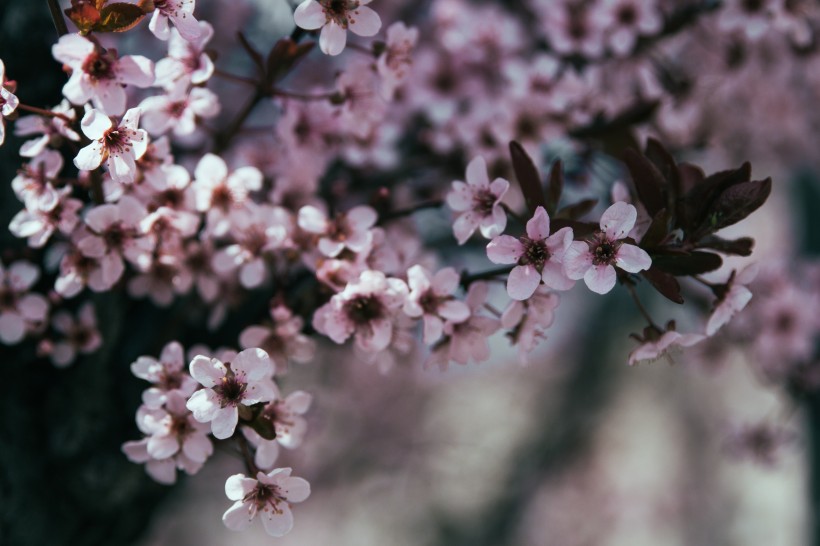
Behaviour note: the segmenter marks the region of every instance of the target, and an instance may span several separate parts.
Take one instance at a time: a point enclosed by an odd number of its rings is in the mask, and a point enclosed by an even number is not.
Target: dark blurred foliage
[[[132,543],[146,527],[149,519],[167,490],[147,478],[142,466],[130,463],[120,452],[121,442],[138,437],[133,416],[143,386],[131,375],[127,364],[147,348],[165,342],[165,334],[154,329],[158,312],[149,305],[128,303],[112,292],[94,300],[105,340],[103,349],[66,370],[55,369],[48,360],[36,357],[36,347],[29,341],[14,347],[0,346],[3,379],[0,388],[0,544],[11,546],[44,545],[116,545]],[[0,3],[0,56],[6,64],[6,76],[19,82],[17,94],[23,103],[47,108],[60,102],[64,78],[49,51],[57,36],[45,1],[6,0]],[[21,162],[17,152],[21,141],[8,133],[5,146],[0,147],[0,242],[5,262],[11,256],[25,256],[42,264],[40,256],[29,254],[10,233],[6,225],[21,206],[9,186]]]

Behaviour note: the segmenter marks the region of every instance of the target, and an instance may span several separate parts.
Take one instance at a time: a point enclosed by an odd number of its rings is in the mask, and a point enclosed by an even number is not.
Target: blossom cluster
[[[60,104],[46,110],[19,102],[25,88],[7,80],[0,62],[0,115],[13,121],[23,163],[11,185],[22,206],[8,229],[44,262],[42,268],[21,257],[0,264],[0,343],[11,345],[34,339],[39,353],[61,367],[104,346],[91,294],[116,292],[166,308],[192,305],[204,311],[206,327],[218,333],[229,322],[241,322],[234,350],[185,349],[170,339],[159,357],[142,356],[130,366],[135,376],[149,382],[135,420],[144,438],[124,444],[123,452],[159,483],[174,484],[178,471],[195,475],[214,453],[214,443],[234,443],[245,458],[246,473],[228,477],[224,490],[233,504],[222,519],[230,529],[244,529],[258,513],[268,534],[280,537],[293,527],[290,504],[304,501],[311,491],[307,482],[276,466],[280,446],[292,450],[302,443],[311,396],[300,389],[283,398],[274,380],[293,363],[311,363],[319,343],[350,345],[385,371],[416,350],[427,368],[488,361],[496,332],[503,332],[525,364],[555,321],[560,295],[582,280],[590,292],[603,296],[619,285],[629,292],[647,322],[628,363],[653,360],[711,337],[751,300],[745,270],[713,285],[708,317],[694,310],[703,328],[680,334],[672,320],[661,326],[645,311],[636,288],[646,286],[679,305],[685,302],[681,282],[721,269],[724,256],[749,256],[753,240],[725,240],[717,232],[742,220],[764,204],[771,190],[771,180],[752,180],[749,164],[707,176],[698,166],[679,162],[653,137],[644,149],[608,150],[620,176],[604,198],[555,160],[546,183],[539,173],[545,142],[602,127],[630,108],[636,85],[641,104],[668,99],[658,81],[644,79],[649,56],[629,67],[622,81],[605,61],[629,61],[648,40],[661,39],[674,12],[653,1],[603,0],[581,4],[529,2],[547,42],[524,31],[528,21],[500,8],[451,0],[433,6],[430,27],[439,40],[421,40],[423,30],[397,20],[386,27],[383,40],[348,43],[347,31],[365,39],[381,32],[382,19],[368,1],[305,0],[294,9],[294,34],[275,43],[265,57],[242,35],[241,46],[258,70],[254,78],[217,69],[210,47],[216,29],[194,17],[195,0],[154,1],[148,29],[168,52],[156,60],[137,54],[122,54],[105,39],[108,30],[130,31],[148,12],[114,29],[84,25],[72,7],[67,12],[79,31],[60,36],[51,53],[68,74]],[[281,85],[314,45],[304,37],[318,35],[319,50],[334,59],[332,90],[310,82],[299,92]],[[445,204],[446,251],[435,254],[411,215]],[[216,79],[250,92],[250,102],[227,124],[222,121],[235,106]],[[504,267],[473,272],[464,269],[464,249],[479,248],[481,261]],[[248,124],[252,112],[264,105],[276,113]],[[262,313],[242,314],[243,305],[266,300]],[[733,14],[727,6],[720,24],[731,32]],[[413,170],[413,158],[442,166]],[[641,116],[616,125],[641,125]]]

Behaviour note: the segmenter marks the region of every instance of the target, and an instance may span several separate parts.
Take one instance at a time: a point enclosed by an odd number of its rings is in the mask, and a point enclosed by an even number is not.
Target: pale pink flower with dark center
[[[66,311],[56,312],[52,318],[52,325],[53,329],[63,335],[63,339],[54,343],[48,356],[56,366],[63,367],[69,365],[75,360],[77,353],[90,354],[96,351],[102,344],[102,338],[99,331],[93,304],[87,302],[80,309],[76,318]]]
[[[138,127],[140,115],[140,108],[132,108],[127,111],[118,126],[114,126],[110,118],[99,111],[93,109],[88,111],[81,122],[82,131],[93,142],[80,150],[73,163],[79,170],[90,171],[96,169],[106,160],[108,171],[113,181],[119,184],[129,184],[135,181],[137,174],[136,161],[146,152],[148,141],[146,132]]]
[[[224,363],[217,359],[199,355],[190,362],[190,373],[204,388],[194,393],[188,401],[187,406],[193,413],[196,420],[203,423],[210,422],[213,435],[219,439],[225,439],[233,434],[238,422],[239,404],[248,406],[261,402],[270,401],[275,395],[272,385],[273,366],[267,353],[259,348],[244,350],[236,355],[231,362]]]
[[[201,29],[198,22],[194,17],[195,0],[153,0],[155,10],[149,23],[149,29],[159,40],[168,40],[170,36],[169,22],[173,24],[181,36],[188,41],[193,41],[200,37]]]
[[[506,226],[507,218],[502,206],[501,201],[509,188],[509,181],[498,177],[491,183],[488,176],[486,163],[482,157],[478,155],[469,163],[466,170],[466,183],[461,181],[452,182],[453,190],[447,194],[447,202],[451,209],[460,213],[455,222],[453,228],[455,236],[460,244],[464,244],[479,227],[482,234],[485,238],[492,238],[503,232]]]
[[[580,54],[584,56],[594,58],[600,56],[603,52],[603,38],[601,22],[596,16],[596,11],[593,6],[565,1],[553,3],[548,3],[545,7],[545,35],[553,49],[560,54]]]
[[[382,97],[386,100],[392,100],[398,87],[404,82],[408,75],[412,61],[411,53],[418,40],[418,29],[414,27],[407,27],[403,22],[399,21],[389,26],[386,32],[387,36],[385,51],[377,58],[377,70],[382,79],[381,84]]]
[[[541,285],[531,297],[525,301],[519,301],[513,300],[501,316],[501,326],[508,330],[507,335],[513,344],[518,347],[519,362],[523,365],[528,364],[528,356],[538,344],[546,338],[543,332],[552,325],[555,315],[555,311],[560,301],[559,296],[551,291],[548,287]]]
[[[239,338],[239,343],[242,348],[260,347],[268,353],[274,362],[282,365],[282,370],[277,369],[277,371],[285,371],[289,359],[303,364],[313,359],[316,347],[314,340],[303,334],[304,320],[300,317],[293,314],[289,308],[282,304],[278,304],[271,307],[270,314],[272,321],[268,324],[249,326],[242,331]]]
[[[762,465],[769,467],[775,466],[786,447],[794,443],[797,438],[793,431],[779,426],[773,425],[764,421],[758,423],[733,426],[726,440],[725,447],[729,454],[739,459],[748,459]]]
[[[299,210],[297,222],[300,228],[307,232],[320,236],[317,245],[320,252],[329,257],[336,257],[346,248],[355,253],[363,252],[370,247],[372,240],[372,234],[371,229],[378,219],[375,210],[368,206],[357,206],[345,213],[339,213],[333,218],[328,218],[325,212],[309,204]]]
[[[357,62],[348,63],[344,71],[340,73],[336,81],[336,88],[343,101],[339,109],[338,124],[341,130],[359,139],[369,139],[384,121],[387,111],[387,104],[380,94],[380,81],[371,62]]]
[[[722,30],[728,32],[741,32],[750,40],[757,40],[765,36],[768,30],[772,27],[776,10],[777,0],[729,0],[722,6],[717,19],[718,27]]]
[[[191,135],[197,128],[198,120],[212,118],[219,114],[220,108],[218,97],[210,90],[200,87],[187,88],[187,84],[183,82],[174,87],[165,95],[159,95],[148,97],[141,102],[139,107],[142,111],[142,124],[150,134],[156,136],[171,131],[177,136]]]
[[[635,207],[624,202],[616,202],[603,213],[600,222],[600,230],[595,233],[590,240],[573,242],[564,256],[567,277],[577,280],[583,278],[589,289],[600,294],[608,293],[616,283],[616,267],[633,274],[651,267],[651,258],[644,250],[624,240],[635,225],[637,214]]]
[[[359,36],[366,37],[374,36],[381,27],[381,21],[377,13],[367,6],[372,0],[304,0],[297,8],[294,14],[294,18],[296,25],[307,30],[322,29],[320,36],[320,47],[323,52],[329,55],[337,55],[341,53],[346,45],[347,33],[348,29]]]
[[[79,141],[80,137],[62,117],[48,117],[37,115],[22,116],[15,122],[14,131],[15,135],[22,136],[41,135],[38,137],[27,141],[20,147],[20,155],[24,157],[35,157],[39,155],[50,145],[58,147],[64,138],[73,141]],[[73,121],[77,115],[67,100],[63,99],[60,104],[52,108],[51,111],[62,115]]]
[[[56,201],[50,209],[46,210],[39,208],[32,209],[28,208],[19,211],[10,222],[9,229],[16,237],[27,238],[28,245],[33,248],[41,248],[46,244],[56,230],[65,235],[70,235],[80,220],[78,212],[84,204],[80,200],[71,197],[72,187],[64,187],[56,192]]]
[[[59,152],[52,150],[44,150],[42,154],[34,158],[20,169],[16,177],[12,180],[11,185],[17,197],[25,203],[27,209],[34,211],[49,211],[56,206],[61,196],[52,183],[62,170],[64,163],[62,156]]]
[[[557,290],[567,290],[574,286],[574,281],[570,279],[564,271],[563,261],[566,253],[572,242],[573,233],[571,228],[565,227],[550,235],[550,221],[549,216],[543,207],[538,207],[533,217],[526,224],[526,235],[519,238],[503,235],[494,238],[487,246],[487,255],[491,262],[501,264],[515,264],[507,280],[507,292],[512,299],[525,300],[531,296],[542,281],[547,287]]]
[[[332,297],[329,303],[318,309],[314,315],[313,324],[317,331],[326,335],[339,344],[343,343],[353,334],[359,347],[368,352],[376,352],[384,349],[391,343],[393,329],[392,325],[395,312],[404,304],[408,291],[407,285],[400,279],[388,278],[380,271],[367,270],[361,273],[357,280],[349,283],[342,292]]]
[[[275,399],[265,406],[257,419],[264,423],[267,428],[274,433],[275,439],[267,440],[250,427],[243,427],[242,431],[245,436],[256,448],[254,460],[256,465],[264,469],[269,469],[273,467],[278,457],[280,445],[288,449],[294,449],[300,446],[307,429],[307,422],[303,416],[308,410],[312,402],[312,396],[304,391],[295,391],[283,399],[277,389]]]
[[[168,57],[158,60],[156,67],[156,78],[155,85],[171,90],[180,80],[196,85],[206,82],[212,76],[215,67],[209,55],[204,52],[206,45],[213,36],[213,28],[207,21],[200,21],[198,25],[200,29],[199,37],[190,41],[183,38],[177,30],[172,28],[170,33]]]
[[[208,437],[209,427],[205,424],[196,421],[191,413],[186,407],[186,398],[178,391],[168,393],[166,401],[162,408],[151,409],[146,406],[140,407],[137,416],[137,423],[142,432],[148,436],[147,449],[148,453],[152,458],[160,460],[170,458],[181,452],[191,460],[203,464],[213,452],[213,445]]]
[[[162,407],[166,402],[170,394],[175,392],[188,399],[197,389],[198,383],[185,371],[185,361],[183,348],[176,340],[165,345],[158,360],[148,356],[141,356],[131,364],[131,371],[137,377],[152,383],[152,386],[144,391],[142,397],[143,402],[148,408],[155,409]]]
[[[12,91],[6,88],[5,69],[4,63],[0,59],[0,145],[4,144],[5,136],[5,118],[11,115],[16,109],[19,103],[19,101]],[[11,83],[10,86],[14,87]]]
[[[293,526],[293,516],[291,510],[291,504],[305,501],[310,494],[310,485],[305,479],[291,476],[292,468],[277,468],[268,473],[258,472],[256,479],[247,477],[243,474],[237,474],[228,478],[225,485],[226,496],[235,503],[223,514],[223,522],[229,529],[239,531],[246,529],[259,514],[266,532],[271,536],[280,537],[290,532]]]
[[[662,333],[653,329],[649,329],[646,334],[645,338],[641,339],[642,344],[637,347],[629,355],[628,362],[630,366],[638,363],[647,362],[653,362],[663,357],[668,358],[670,362],[673,362],[673,351],[679,351],[683,348],[692,346],[704,340],[707,336],[700,334],[682,334],[672,329],[668,329]]]
[[[145,57],[128,55],[118,58],[114,50],[103,51],[93,42],[78,34],[69,34],[61,37],[52,49],[53,57],[73,70],[70,78],[63,88],[63,95],[75,105],[82,105],[91,100],[95,108],[111,116],[120,116],[126,108],[126,95],[124,87],[128,84],[143,88],[151,86],[155,80],[153,63]]]
[[[423,317],[424,343],[429,345],[439,340],[443,336],[444,321],[455,323],[463,322],[470,317],[470,308],[463,302],[456,300],[453,294],[459,287],[460,275],[452,267],[444,268],[431,277],[430,272],[418,264],[408,270],[407,275],[410,292],[404,306],[404,312],[409,316],[415,318]]]
[[[732,317],[745,308],[752,298],[752,293],[746,286],[753,281],[757,274],[757,266],[753,264],[738,273],[733,271],[725,286],[721,286],[720,295],[706,325],[706,336],[712,336],[724,325],[730,321]]]
[[[197,209],[203,212],[207,211],[207,231],[215,236],[224,236],[232,226],[229,216],[232,211],[245,209],[250,199],[249,193],[262,188],[263,174],[256,167],[242,167],[230,172],[226,163],[221,157],[210,153],[204,155],[197,165],[194,174],[194,180],[192,187],[195,193]]]
[[[444,337],[433,346],[431,353],[423,366],[428,367],[436,364],[440,369],[445,370],[451,361],[464,365],[473,362],[482,362],[487,360],[491,353],[488,340],[501,326],[501,322],[495,318],[480,314],[486,300],[489,288],[487,283],[475,282],[470,285],[465,301],[471,313],[467,320],[457,323],[446,322],[444,328]]]
[[[27,331],[41,322],[45,319],[49,309],[48,299],[39,294],[29,292],[31,288],[38,280],[40,276],[40,271],[38,267],[28,261],[15,261],[6,270],[0,262],[0,342],[9,345],[18,344],[25,336]]]
[[[640,35],[651,35],[660,31],[663,25],[663,19],[657,5],[653,2],[642,0],[602,0],[600,7],[604,21],[602,25],[607,31],[609,45],[614,53],[619,56],[624,56],[631,53]]]

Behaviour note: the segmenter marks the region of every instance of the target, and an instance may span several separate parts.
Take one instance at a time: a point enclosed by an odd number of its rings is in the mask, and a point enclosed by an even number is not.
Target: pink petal
[[[360,6],[349,16],[350,22],[349,28],[354,33],[360,36],[369,37],[377,34],[381,27],[381,20],[377,13],[369,7]]]
[[[118,80],[126,84],[130,84],[142,88],[148,87],[153,84],[155,79],[153,62],[144,56],[136,55],[128,55],[120,58],[117,62],[115,68]]]
[[[517,263],[523,252],[524,248],[519,239],[508,235],[501,235],[492,240],[487,246],[487,256],[490,261],[497,264],[512,264]]]
[[[293,516],[291,511],[287,504],[280,503],[279,508],[279,512],[274,512],[272,508],[268,506],[260,512],[260,517],[267,533],[272,536],[277,537],[283,536],[290,532],[293,526]]]
[[[48,313],[49,305],[48,300],[40,294],[26,294],[18,303],[18,309],[20,313],[26,320],[38,322],[43,320]]]
[[[441,295],[448,295],[453,293],[458,287],[460,280],[460,276],[456,270],[451,267],[447,267],[440,270],[434,275],[431,283],[435,293]]]
[[[226,439],[232,436],[238,422],[238,409],[234,406],[228,406],[226,407],[217,409],[211,421],[212,432],[215,438],[220,439]]]
[[[439,317],[432,315],[425,315],[423,321],[423,340],[425,344],[430,345],[439,340],[443,334],[443,322]]]
[[[240,372],[244,373],[248,381],[256,381],[272,374],[274,369],[268,353],[259,348],[251,348],[242,351],[231,361],[231,369],[235,372]]]
[[[357,206],[350,210],[346,215],[346,219],[349,225],[353,230],[358,231],[368,229],[376,223],[377,217],[375,210],[368,206]]]
[[[313,206],[306,205],[299,210],[297,220],[298,226],[302,229],[310,233],[321,234],[325,232],[327,228],[327,217],[321,210]]]
[[[194,379],[207,388],[211,388],[220,382],[227,372],[226,367],[217,359],[208,357],[201,355],[197,355],[192,360],[189,367],[190,374]]]
[[[252,522],[255,515],[255,511],[251,503],[244,503],[238,499],[223,515],[222,520],[227,528],[236,531],[241,531],[247,529]]]
[[[242,499],[256,489],[257,485],[257,480],[248,477],[242,474],[236,474],[231,476],[226,480],[225,487],[225,493],[229,500],[238,501]]]
[[[637,217],[637,211],[634,206],[625,202],[616,202],[607,209],[602,215],[600,222],[600,226],[610,240],[614,240],[623,239],[631,231],[635,224]]]
[[[112,128],[113,124],[111,120],[108,116],[96,109],[90,109],[84,116],[81,122],[81,128],[84,134],[91,140],[98,140],[102,138],[108,130]]]
[[[527,236],[531,239],[535,241],[545,240],[549,237],[550,223],[549,217],[546,211],[543,207],[539,206],[536,210],[533,216],[527,223],[526,228]]]
[[[323,27],[320,36],[320,48],[326,55],[335,56],[342,52],[346,44],[346,30],[332,21]]]
[[[545,264],[542,270],[542,279],[545,285],[556,290],[570,290],[576,282],[567,276],[561,263],[554,260],[548,260]]]
[[[297,477],[290,477],[285,480],[282,486],[285,498],[292,503],[297,503],[302,502],[308,498],[311,492],[309,483],[304,479]]]
[[[147,447],[149,455],[156,459],[164,459],[173,455],[179,451],[179,443],[176,437],[168,435],[154,435],[149,438]]]
[[[486,163],[482,156],[476,156],[468,165],[466,171],[466,178],[468,183],[473,186],[484,187],[490,186],[487,171]]]
[[[594,292],[601,294],[606,294],[613,288],[616,282],[616,275],[614,267],[610,265],[594,265],[588,269],[583,278],[588,288]]]
[[[541,281],[541,276],[532,265],[521,266],[520,265],[513,268],[507,280],[507,291],[509,296],[515,300],[525,300],[532,296]]]
[[[592,257],[587,243],[580,241],[572,242],[562,258],[563,265],[569,279],[577,280],[583,278],[586,273],[592,265]]]
[[[216,393],[210,389],[201,389],[192,394],[189,400],[187,401],[186,406],[193,414],[194,418],[201,423],[206,423],[212,421],[220,407],[216,397]]]
[[[314,30],[320,28],[325,25],[327,18],[321,5],[314,0],[304,0],[296,9],[294,13],[294,21],[298,27],[308,30]]]
[[[459,216],[455,221],[453,225],[454,234],[457,240],[460,245],[464,244],[472,235],[475,231],[479,224],[479,220],[473,212],[469,211]]]
[[[492,208],[491,215],[483,217],[480,223],[480,230],[483,237],[490,239],[499,235],[504,231],[507,223],[507,217],[505,212],[502,207],[497,205]]]
[[[4,344],[11,345],[15,344],[22,340],[26,332],[25,322],[22,316],[16,313],[4,313],[0,315],[0,339]]]
[[[629,244],[623,244],[618,250],[616,257],[616,265],[625,271],[632,273],[636,273],[640,271],[649,269],[651,265],[651,259],[647,252],[637,246]]]
[[[448,300],[439,305],[438,310],[438,314],[442,317],[452,322],[457,323],[465,321],[470,315],[469,307],[463,302],[456,300]]]
[[[454,181],[452,184],[452,190],[447,195],[446,200],[448,205],[452,210],[460,212],[468,210],[472,208],[473,198],[473,193],[470,188],[466,183],[459,181]]]

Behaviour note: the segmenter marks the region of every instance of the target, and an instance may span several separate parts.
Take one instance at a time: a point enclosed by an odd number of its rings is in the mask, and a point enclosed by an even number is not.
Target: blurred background
[[[602,298],[579,290],[563,295],[553,328],[524,367],[506,338],[494,336],[491,362],[441,371],[420,369],[421,356],[411,352],[386,371],[330,344],[322,345],[313,364],[294,365],[279,383],[284,393],[303,388],[314,394],[307,438],[298,451],[283,453],[279,466],[291,466],[312,483],[312,497],[296,507],[294,532],[276,542],[285,545],[561,545],[704,545],[783,546],[818,544],[817,526],[820,408],[816,395],[773,380],[755,358],[754,344],[739,334],[649,364],[627,367],[626,358],[643,323],[628,298],[616,291]],[[127,365],[141,354],[157,355],[169,335],[152,327],[166,313],[145,301],[135,302],[113,294],[95,300],[107,338],[119,340],[69,369],[56,371],[30,347],[0,348],[3,370],[0,401],[0,544],[137,544],[141,546],[263,544],[275,542],[257,524],[241,535],[227,530],[219,519],[229,504],[224,494],[224,478],[245,469],[233,450],[221,448],[200,473],[169,488],[154,483],[120,453],[121,442],[138,437],[133,417],[144,384],[132,376]],[[820,91],[817,40],[802,48],[760,42],[746,48],[743,74],[731,73],[724,61],[735,42],[715,37],[715,22],[699,22],[646,57],[677,61],[681,77],[697,73],[698,89],[679,101],[664,102],[656,122],[634,128],[638,138],[661,133],[677,154],[713,172],[752,161],[755,179],[774,178],[773,196],[761,210],[728,231],[756,238],[753,260],[774,271],[795,271],[820,253],[820,209],[817,96]],[[45,2],[0,2],[0,55],[26,104],[56,104],[64,78],[49,53],[56,36]],[[217,64],[240,74],[248,63],[233,52],[235,31],[244,28],[255,43],[268,44],[291,32],[293,2],[266,0],[222,3],[199,1],[196,14],[216,26],[215,46],[228,52]],[[492,2],[376,2],[373,6],[387,23],[399,18],[420,26],[455,5],[464,10],[488,8]],[[16,151],[21,140],[10,136],[0,151],[0,180],[10,181],[20,164]],[[0,216],[5,224],[20,207],[7,183],[0,184]],[[203,330],[187,332],[190,341],[206,339],[213,347],[235,343],[233,335],[212,336]],[[544,2],[497,2],[513,19]],[[433,212],[413,218],[419,230],[447,223]],[[663,316],[670,304],[647,291],[640,294]],[[21,246],[5,228],[0,231],[3,253]],[[575,150],[570,155],[595,167],[608,163]],[[820,292],[820,276],[811,276],[808,290]],[[621,67],[601,74],[612,78],[628,69]],[[225,101],[226,120],[237,106]],[[128,35],[124,50],[140,38]],[[704,35],[715,41],[700,48]]]

